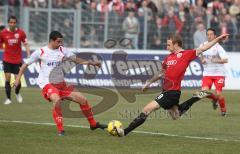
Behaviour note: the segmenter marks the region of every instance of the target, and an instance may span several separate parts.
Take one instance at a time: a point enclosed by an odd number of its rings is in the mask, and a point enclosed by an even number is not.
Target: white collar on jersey
[[[17,26],[14,31],[10,31],[10,28],[8,26],[7,30],[11,32],[14,32],[18,30]]]

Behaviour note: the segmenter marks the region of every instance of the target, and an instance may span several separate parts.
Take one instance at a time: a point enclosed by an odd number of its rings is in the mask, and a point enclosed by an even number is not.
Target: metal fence
[[[124,29],[124,23],[131,22],[127,18],[129,15],[129,11],[122,14],[112,11],[104,13],[97,11],[86,6],[81,6],[77,9],[61,9],[48,6],[48,8],[33,8],[21,6],[22,7],[15,7],[6,5],[1,7],[0,8],[0,22],[7,24],[7,15],[15,15],[20,19],[19,26],[25,30],[32,46],[41,46],[47,43],[48,39],[48,34],[53,30],[59,30],[64,36],[64,40],[65,46],[79,48],[104,48],[103,44],[107,39],[112,38],[118,40],[124,37],[128,37],[132,39],[134,44],[134,39],[137,40],[133,48],[138,49],[155,49],[159,50],[166,48],[166,37],[172,33],[176,33],[176,31],[172,31],[168,26],[166,27],[156,24],[156,20],[162,20],[157,16],[144,12],[135,12],[135,16],[138,22],[138,31],[131,31],[129,27]],[[185,48],[194,48],[194,41],[193,36],[196,29],[196,25],[190,21],[183,28],[180,34],[182,37],[184,42]],[[229,51],[240,51],[240,41],[236,34],[234,35],[231,41],[223,44]]]

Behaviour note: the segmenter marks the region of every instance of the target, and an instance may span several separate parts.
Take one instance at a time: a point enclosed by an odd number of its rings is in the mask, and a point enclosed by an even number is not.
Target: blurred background
[[[63,33],[64,37],[65,46],[77,48],[103,48],[103,44],[107,39],[112,38],[118,40],[123,37],[127,37],[131,38],[133,44],[131,48],[134,49],[164,50],[166,45],[166,39],[169,34],[178,34],[184,39],[184,48],[188,49],[198,47],[202,42],[206,41],[206,29],[210,27],[215,28],[218,34],[225,33],[231,33],[230,37],[222,45],[228,52],[235,51],[240,52],[240,0],[0,0],[0,25],[7,26],[7,19],[9,15],[15,15],[19,20],[19,27],[23,28],[27,34],[31,46],[37,47],[41,46],[47,42],[49,32],[53,30],[57,30]]]

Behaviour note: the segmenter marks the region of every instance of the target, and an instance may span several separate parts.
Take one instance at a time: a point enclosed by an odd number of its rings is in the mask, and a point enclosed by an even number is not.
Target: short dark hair
[[[208,28],[206,32],[211,31],[215,34],[213,35],[216,35],[216,30],[213,28]]]
[[[49,41],[52,40],[54,41],[58,38],[63,38],[63,36],[60,32],[56,31],[52,31],[49,36]]]
[[[172,40],[172,43],[175,44],[177,43],[179,47],[182,47],[183,43],[181,37],[178,35],[170,35],[168,38],[168,40]]]
[[[8,21],[9,23],[11,19],[12,19],[16,20],[17,23],[17,18],[17,17],[12,15],[8,17]]]
[[[6,27],[4,25],[0,25],[0,31],[1,31]]]

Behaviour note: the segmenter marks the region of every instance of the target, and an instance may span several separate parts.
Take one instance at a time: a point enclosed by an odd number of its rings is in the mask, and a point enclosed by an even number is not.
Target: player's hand
[[[201,59],[201,63],[204,64],[206,64],[206,59]]]
[[[91,65],[95,66],[99,68],[101,67],[101,62],[99,61],[91,61],[90,64]]]
[[[148,79],[145,84],[142,88],[142,91],[145,92],[149,89],[150,83]]]
[[[13,85],[11,86],[16,87],[20,84],[20,79],[16,78],[16,79],[13,84]]]
[[[229,36],[231,34],[223,34],[218,37],[219,41],[221,41],[226,40]]]
[[[211,61],[213,63],[219,63],[220,59],[218,58],[212,58]]]

